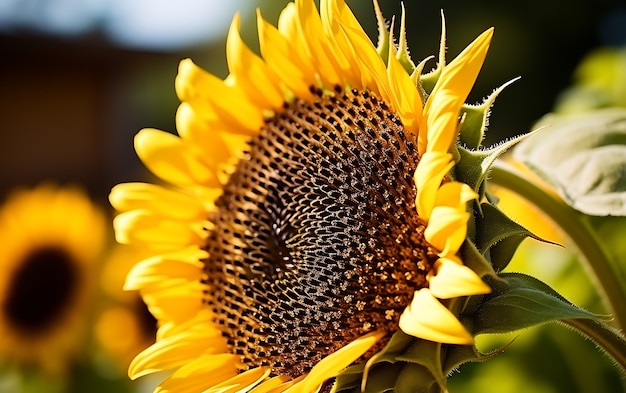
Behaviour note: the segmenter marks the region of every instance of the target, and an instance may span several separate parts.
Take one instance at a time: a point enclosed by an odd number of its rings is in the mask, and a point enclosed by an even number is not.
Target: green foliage
[[[554,187],[567,204],[575,209],[588,215],[603,216],[626,216],[626,109],[612,108],[573,115],[548,115],[539,121],[538,127],[547,126],[546,129],[520,143],[514,150],[514,158],[526,164]]]

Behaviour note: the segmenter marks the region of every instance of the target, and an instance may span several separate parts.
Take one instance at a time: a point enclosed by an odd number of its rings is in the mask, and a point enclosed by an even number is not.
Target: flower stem
[[[595,233],[589,224],[584,214],[572,208],[555,195],[548,192],[543,188],[530,181],[517,170],[502,162],[498,162],[492,167],[490,181],[494,184],[508,189],[524,197],[540,209],[556,223],[574,243],[598,279],[600,295],[604,297],[605,302],[615,318],[616,327],[622,330],[626,323],[626,296],[624,289],[611,266],[610,256],[603,250]],[[591,334],[590,338],[595,339]]]
[[[571,327],[590,339],[610,356],[621,369],[622,374],[626,374],[626,341],[621,333],[613,328],[599,321],[588,319],[571,319],[561,321]]]

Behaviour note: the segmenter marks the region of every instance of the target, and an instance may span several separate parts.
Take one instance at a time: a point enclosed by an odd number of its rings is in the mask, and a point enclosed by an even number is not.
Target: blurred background
[[[133,137],[140,128],[152,127],[174,132],[177,101],[173,86],[179,60],[188,57],[220,77],[226,76],[225,35],[234,12],[242,12],[242,35],[252,48],[257,48],[255,10],[259,6],[265,18],[275,23],[286,0],[233,0],[0,0],[0,201],[6,200],[16,188],[32,187],[44,182],[79,185],[108,218],[105,230],[108,243],[98,264],[97,287],[105,299],[93,304],[88,337],[93,353],[84,356],[59,391],[127,391],[152,390],[153,380],[142,384],[126,382],[125,369],[131,356],[101,343],[117,342],[129,332],[114,330],[127,316],[122,309],[144,313],[145,340],[131,351],[136,352],[148,345],[155,328],[139,300],[118,293],[125,273],[137,256],[113,246],[110,208],[106,198],[112,186],[120,182],[149,180],[150,176],[133,153]],[[449,60],[458,54],[471,40],[487,28],[495,25],[495,38],[469,102],[480,101],[500,85],[518,76],[522,77],[497,98],[490,122],[487,145],[528,131],[539,117],[582,96],[571,92],[588,75],[580,72],[581,63],[600,52],[613,54],[594,63],[591,78],[611,68],[624,78],[626,62],[620,49],[626,46],[626,2],[615,0],[529,0],[521,2],[447,0],[406,2],[407,32],[412,58],[417,61],[438,52],[442,10],[446,13]],[[530,331],[511,346],[510,354],[494,360],[489,367],[470,367],[451,379],[451,392],[591,392],[619,391],[619,377],[590,343],[557,325]],[[550,272],[553,283],[576,289],[570,293],[586,307],[601,307],[585,272],[579,268],[574,254],[535,245],[526,246],[534,259],[555,261]],[[0,380],[0,391],[51,391],[46,378],[30,384],[8,372]],[[375,18],[370,0],[346,0],[373,40],[376,36]],[[622,86],[613,102],[584,94],[583,105],[613,105],[624,99],[625,81],[606,80],[604,90]],[[386,18],[402,13],[398,0],[379,0]],[[518,269],[533,269],[521,262]]]

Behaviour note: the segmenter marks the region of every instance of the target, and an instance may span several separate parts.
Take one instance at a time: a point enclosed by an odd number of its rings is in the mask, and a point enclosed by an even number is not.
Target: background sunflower
[[[0,210],[0,237],[4,241],[0,250],[0,355],[2,364],[9,368],[14,367],[39,369],[48,374],[61,376],[70,370],[74,362],[80,355],[80,347],[86,344],[86,331],[90,307],[93,301],[94,281],[106,237],[105,216],[100,208],[96,207],[82,191],[76,188],[63,188],[51,185],[43,185],[31,190],[16,191],[9,196]]]

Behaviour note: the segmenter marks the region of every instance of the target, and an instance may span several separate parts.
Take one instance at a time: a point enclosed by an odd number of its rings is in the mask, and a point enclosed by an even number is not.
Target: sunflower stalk
[[[626,341],[621,331],[626,322],[626,309],[622,306],[626,301],[626,294],[611,266],[610,256],[605,252],[590,225],[585,214],[578,212],[556,197],[527,179],[514,169],[504,163],[498,162],[492,167],[490,180],[492,184],[506,188],[522,195],[540,209],[559,226],[575,245],[590,269],[595,275],[600,294],[611,312],[615,329],[596,319],[566,319],[561,321],[592,340],[616,362],[621,367],[622,371],[626,369]]]

